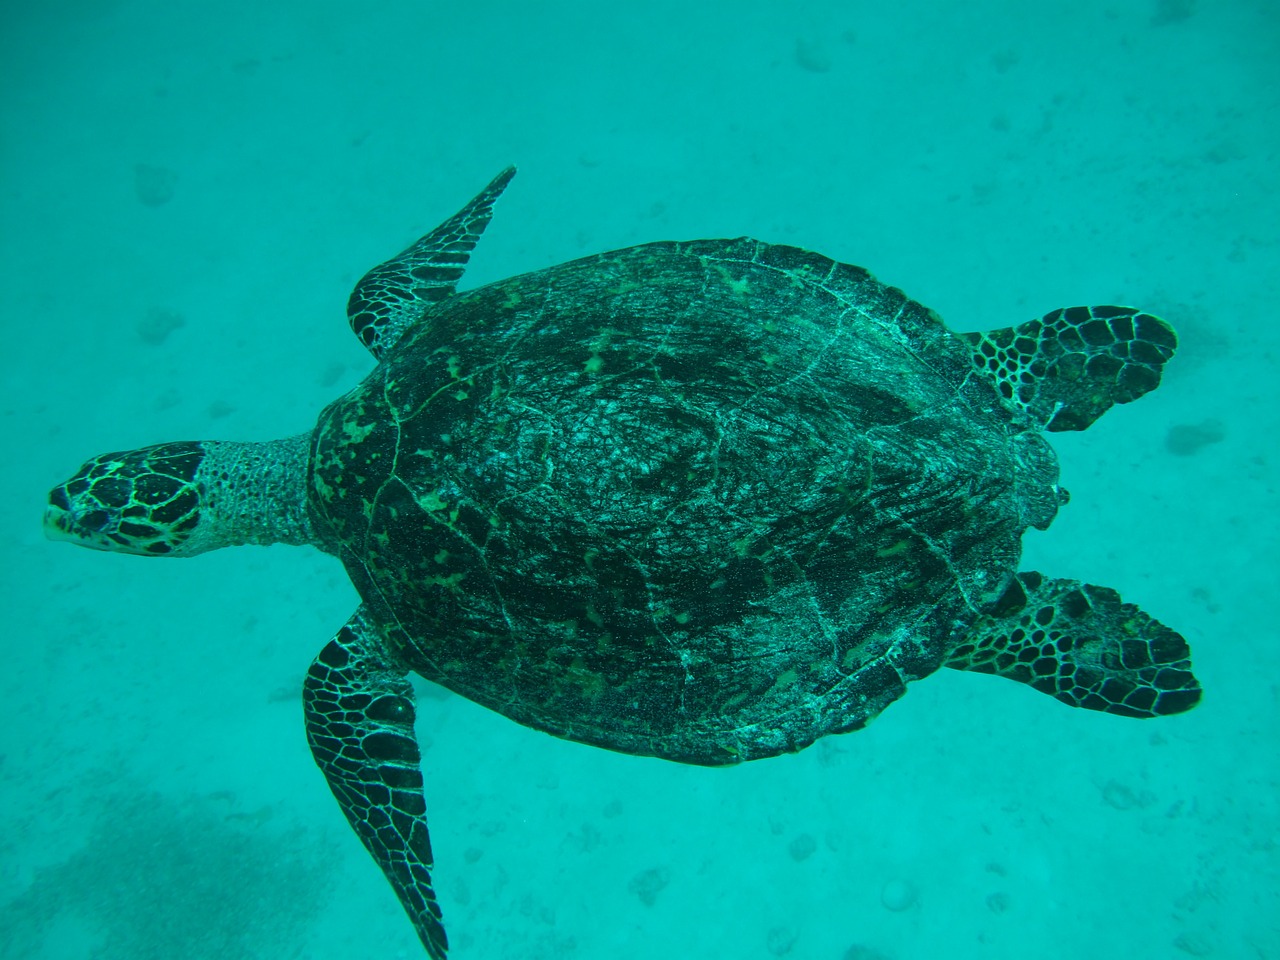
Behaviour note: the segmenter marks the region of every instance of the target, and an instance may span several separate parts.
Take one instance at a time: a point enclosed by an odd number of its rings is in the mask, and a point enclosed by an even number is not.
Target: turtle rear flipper
[[[1047,579],[1035,572],[1017,574],[1000,600],[974,624],[970,634],[948,658],[945,666],[999,675],[1026,683],[1067,704],[1124,716],[1147,718],[1184,712],[1197,704],[1202,690],[1191,670],[1190,649],[1182,636],[1126,602],[1112,589],[1066,580]]]
[[[1163,364],[1173,356],[1177,346],[1177,335],[1165,321],[1135,308],[1118,306],[1076,307],[1055,310],[1039,319],[983,333],[959,334],[971,345],[973,365],[992,379],[1004,400],[1022,410],[1033,422],[1050,431],[1083,430],[1114,404],[1131,402],[1159,385]]]
[[[402,669],[385,657],[377,630],[360,608],[311,664],[304,685],[304,707],[308,740],[315,759],[347,819],[396,892],[431,960],[445,960],[448,944],[430,875],[433,859],[426,821],[419,751],[414,730],[413,691]]]

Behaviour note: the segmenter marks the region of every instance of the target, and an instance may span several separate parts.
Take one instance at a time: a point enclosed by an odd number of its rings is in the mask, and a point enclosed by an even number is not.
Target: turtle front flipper
[[[349,298],[347,312],[351,329],[378,360],[397,342],[407,328],[421,319],[426,308],[453,295],[473,249],[492,217],[492,207],[515,173],[515,167],[508,167],[490,182],[487,187],[455,215],[393,258],[373,268],[358,283]]]
[[[311,664],[304,685],[304,707],[308,740],[315,759],[350,824],[379,865],[399,897],[429,955],[435,960],[445,960],[448,943],[430,876],[433,860],[426,820],[418,747],[414,731],[413,692],[402,671],[385,656],[377,629],[360,608]]]
[[[1177,335],[1165,321],[1135,308],[1119,306],[1080,306],[1057,310],[1016,327],[959,335],[971,345],[973,365],[993,380],[1005,402],[1020,409],[1035,423],[1050,431],[1084,430],[1112,405],[1131,402],[1159,385],[1163,366],[1177,350]]]
[[[1124,716],[1148,718],[1190,710],[1200,700],[1201,688],[1191,671],[1190,650],[1184,638],[1131,604],[1122,602],[1116,590],[1072,581],[1048,579],[1037,573],[1027,572],[1017,574],[1000,600],[974,623],[970,633],[944,664],[949,667],[1000,675],[1029,684],[1067,704]]]

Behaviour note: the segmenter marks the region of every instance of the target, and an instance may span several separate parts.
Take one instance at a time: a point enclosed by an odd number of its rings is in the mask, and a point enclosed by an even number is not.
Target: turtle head
[[[49,539],[68,540],[90,548],[146,556],[190,556],[214,546],[198,535],[202,497],[198,473],[205,454],[203,443],[179,442],[155,445],[128,452],[103,454],[86,462],[74,476],[50,492],[43,527]]]

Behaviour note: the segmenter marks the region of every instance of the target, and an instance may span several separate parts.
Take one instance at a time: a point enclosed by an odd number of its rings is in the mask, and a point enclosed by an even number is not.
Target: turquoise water
[[[1048,532],[1027,534],[1022,567],[1109,585],[1188,637],[1206,698],[1192,713],[1147,723],[1068,709],[1009,681],[946,670],[919,683],[868,728],[785,758],[712,771],[608,753],[525,729],[423,683],[418,708],[437,885],[456,958],[795,958],[1280,958],[1277,762],[1276,491],[1280,102],[1280,15],[1269,2],[903,3],[588,3],[174,4],[82,0],[9,12],[3,34],[3,409],[10,439],[0,495],[6,610],[0,774],[0,957],[46,960],[424,957],[388,885],[345,825],[305,747],[299,693],[304,669],[358,602],[338,562],[306,548],[242,548],[174,563],[95,553],[44,541],[38,523],[46,491],[91,454],[177,438],[265,439],[298,433],[372,365],[343,322],[346,296],[361,273],[449,214],[508,162],[521,167],[467,273],[466,287],[598,251],[656,239],[747,235],[800,245],[870,269],[965,330],[1007,326],[1071,303],[1135,303],[1170,320],[1183,342],[1157,393],[1109,413],[1085,433],[1054,436],[1072,501]]]

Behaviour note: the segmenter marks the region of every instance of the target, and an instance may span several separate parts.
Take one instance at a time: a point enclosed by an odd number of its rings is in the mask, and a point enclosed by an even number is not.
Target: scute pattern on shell
[[[858,728],[904,692],[906,682],[933,672],[984,604],[999,596],[1012,575],[1026,526],[1047,524],[1057,506],[1056,462],[1044,441],[1001,406],[990,384],[973,375],[968,353],[930,312],[861,270],[792,248],[744,240],[654,244],[603,254],[460,294],[436,306],[394,346],[376,372],[321,415],[313,458],[312,507],[374,616],[407,666],[525,724],[614,749],[698,763],[727,763],[801,748],[823,734]]]

